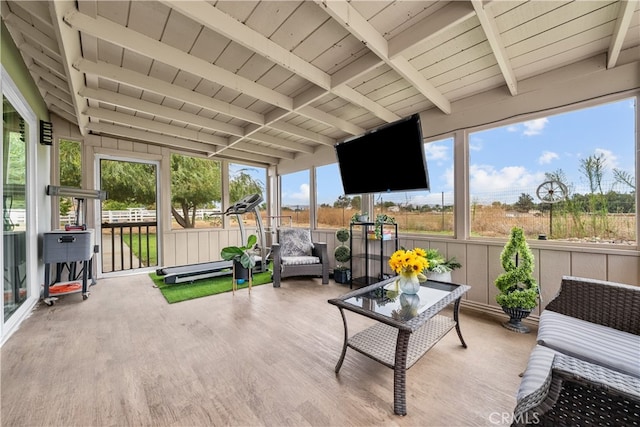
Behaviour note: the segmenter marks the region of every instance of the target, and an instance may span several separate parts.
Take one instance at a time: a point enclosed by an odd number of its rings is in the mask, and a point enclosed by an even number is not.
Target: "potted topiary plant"
[[[232,261],[236,279],[243,280],[249,280],[249,270],[255,267],[256,261],[253,252],[252,252],[257,242],[257,236],[252,234],[248,237],[246,245],[241,247],[235,246],[230,246],[226,247],[221,250],[221,256],[223,260]]]
[[[336,231],[336,238],[341,244],[334,249],[334,256],[338,264],[334,270],[334,282],[345,284],[350,282],[350,268],[344,265],[343,264],[349,261],[351,257],[350,248],[344,244],[350,237],[350,231],[346,228],[341,228]]]
[[[500,292],[496,297],[496,301],[502,308],[504,312],[510,316],[510,320],[502,325],[506,328],[516,332],[525,333],[529,332],[529,328],[522,324],[521,320],[527,317],[538,304],[539,288],[533,276],[534,264],[534,257],[526,241],[523,228],[513,227],[510,233],[510,237],[501,254],[500,259],[504,272],[497,277],[494,283]]]

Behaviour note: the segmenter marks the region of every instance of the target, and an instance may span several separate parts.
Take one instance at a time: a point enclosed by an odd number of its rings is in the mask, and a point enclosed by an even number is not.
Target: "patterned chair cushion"
[[[301,228],[281,228],[279,231],[279,241],[281,248],[281,257],[298,257],[311,256],[314,245],[312,243],[310,230]]]

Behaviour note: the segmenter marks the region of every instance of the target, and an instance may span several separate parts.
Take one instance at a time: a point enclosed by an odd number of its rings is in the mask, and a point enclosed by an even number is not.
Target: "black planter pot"
[[[503,323],[504,327],[512,331],[520,333],[529,333],[530,329],[522,323],[522,319],[523,319],[529,316],[532,310],[528,309],[502,307],[502,309],[506,314],[510,316],[510,321]]]
[[[243,280],[247,281],[249,278],[249,269],[245,268],[239,261],[234,260],[233,265],[234,263],[234,275],[236,280]]]
[[[336,283],[347,284],[350,282],[351,277],[351,273],[350,269],[334,269],[333,276],[334,276],[334,280]]]

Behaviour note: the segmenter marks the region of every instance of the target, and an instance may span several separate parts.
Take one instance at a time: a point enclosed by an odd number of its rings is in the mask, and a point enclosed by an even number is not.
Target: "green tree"
[[[216,201],[221,202],[221,162],[174,154],[171,157],[171,169],[172,203],[171,212],[178,224],[184,228],[194,228],[197,208]]]
[[[81,188],[82,169],[81,164],[81,147],[79,142],[67,140],[60,140],[59,150],[60,176],[60,185],[78,188]]]
[[[361,196],[353,196],[355,197],[351,198],[351,208],[357,211],[361,210],[362,203]]]
[[[342,195],[338,197],[337,201],[334,202],[334,207],[337,208],[341,208],[342,212],[342,224],[346,224],[346,208],[351,205],[351,200],[348,196],[344,195]]]
[[[115,201],[122,203],[127,206],[134,207],[142,205],[150,207],[155,205],[156,199],[156,169],[154,165],[141,163],[110,160],[101,160],[101,189],[107,191],[109,199]]]
[[[599,214],[590,216],[592,230],[592,234],[597,235],[598,222],[605,231],[610,229],[607,215],[608,211],[607,201],[602,188],[602,183],[606,168],[606,160],[604,154],[600,152],[599,156],[595,154],[580,160],[580,170],[587,179],[591,193],[589,196],[589,211],[593,214]]]
[[[619,183],[625,184],[634,190],[636,189],[635,182],[635,178],[629,172],[615,168],[613,170],[614,177],[616,182]]]
[[[231,177],[229,188],[230,202],[234,203],[251,194],[262,194],[264,188],[264,184],[253,178],[247,171],[250,169],[241,169],[236,172],[235,176]]]
[[[584,159],[580,159],[580,167],[579,169],[587,179],[592,194],[598,193],[603,194],[602,185],[602,181],[606,167],[606,160],[603,153],[596,155],[592,155]]]
[[[345,209],[346,207],[350,206],[351,202],[351,200],[348,196],[342,195],[340,196],[339,196],[337,200],[334,203],[332,207]]]
[[[534,208],[533,197],[530,195],[522,192],[518,200],[514,205],[514,209],[519,212],[527,212]]]

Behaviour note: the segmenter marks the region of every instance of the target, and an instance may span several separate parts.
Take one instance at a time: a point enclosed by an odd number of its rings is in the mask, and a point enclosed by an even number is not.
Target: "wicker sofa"
[[[595,425],[640,426],[640,287],[584,278],[565,276],[562,280],[560,291],[541,314],[536,346],[532,351],[517,394],[517,403],[513,417],[512,425],[561,426]]]

